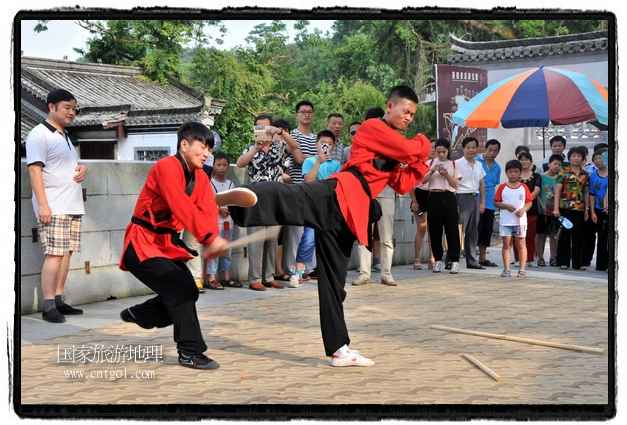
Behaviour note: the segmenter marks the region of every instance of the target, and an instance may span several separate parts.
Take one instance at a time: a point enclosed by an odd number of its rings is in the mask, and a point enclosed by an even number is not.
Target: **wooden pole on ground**
[[[535,340],[504,335],[487,333],[469,330],[447,327],[436,325],[429,325],[432,329],[478,336],[484,337],[524,343],[551,347],[598,354],[605,354],[606,350],[566,344]]]
[[[498,382],[499,382],[503,381],[501,377],[486,366],[476,359],[468,354],[462,353],[461,355],[472,363],[474,364],[491,377]]]

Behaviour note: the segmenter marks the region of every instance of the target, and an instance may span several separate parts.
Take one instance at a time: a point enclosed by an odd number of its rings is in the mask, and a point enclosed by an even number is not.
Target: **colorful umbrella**
[[[497,128],[500,122],[504,128],[539,127],[548,127],[549,121],[554,125],[564,125],[592,121],[596,121],[604,125],[608,125],[608,91],[596,81],[580,73],[560,68],[542,66],[503,79],[487,87],[462,106],[452,116],[453,123],[467,127]]]

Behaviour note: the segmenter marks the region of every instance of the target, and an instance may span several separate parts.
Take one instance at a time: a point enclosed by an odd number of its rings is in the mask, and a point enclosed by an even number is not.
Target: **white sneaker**
[[[434,274],[435,273],[437,273],[441,272],[441,268],[442,262],[440,261],[436,261],[435,265],[433,269]]]
[[[357,366],[366,367],[372,366],[376,363],[371,360],[360,355],[358,351],[353,350],[349,350],[349,352],[347,355],[341,356],[334,354],[331,359],[330,365],[334,367]]]
[[[453,274],[458,274],[459,270],[459,263],[457,262],[453,262],[451,268],[450,273]]]
[[[357,286],[359,286],[369,284],[371,283],[369,276],[365,275],[360,275],[356,280],[352,282],[352,285]]]
[[[295,274],[291,275],[290,280],[288,284],[288,287],[292,288],[296,288],[302,286],[302,279],[297,273],[293,273]]]

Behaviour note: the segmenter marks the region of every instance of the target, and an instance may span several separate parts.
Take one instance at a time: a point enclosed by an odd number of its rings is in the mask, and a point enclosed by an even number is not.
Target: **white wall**
[[[125,138],[121,138],[118,140],[117,151],[117,160],[124,161],[135,161],[135,148],[137,147],[146,148],[165,147],[169,149],[169,155],[173,155],[176,151],[177,137],[176,133],[161,133],[157,134],[132,134]]]

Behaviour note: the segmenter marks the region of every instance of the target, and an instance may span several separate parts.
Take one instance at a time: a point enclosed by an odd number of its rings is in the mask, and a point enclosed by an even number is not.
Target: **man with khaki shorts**
[[[72,123],[76,115],[76,100],[71,93],[63,89],[58,89],[49,93],[47,99],[49,113],[45,121],[33,128],[26,139],[26,155],[29,175],[33,193],[33,208],[38,221],[38,230],[45,256],[41,276],[44,301],[43,319],[53,323],[62,323],[66,321],[64,315],[74,315],[83,314],[82,310],[71,307],[63,301],[63,291],[68,273],[71,254],[75,251],[80,251],[80,244],[82,217],[85,213],[83,204],[81,183],[86,173],[86,167],[77,163],[78,157],[65,128]]]

